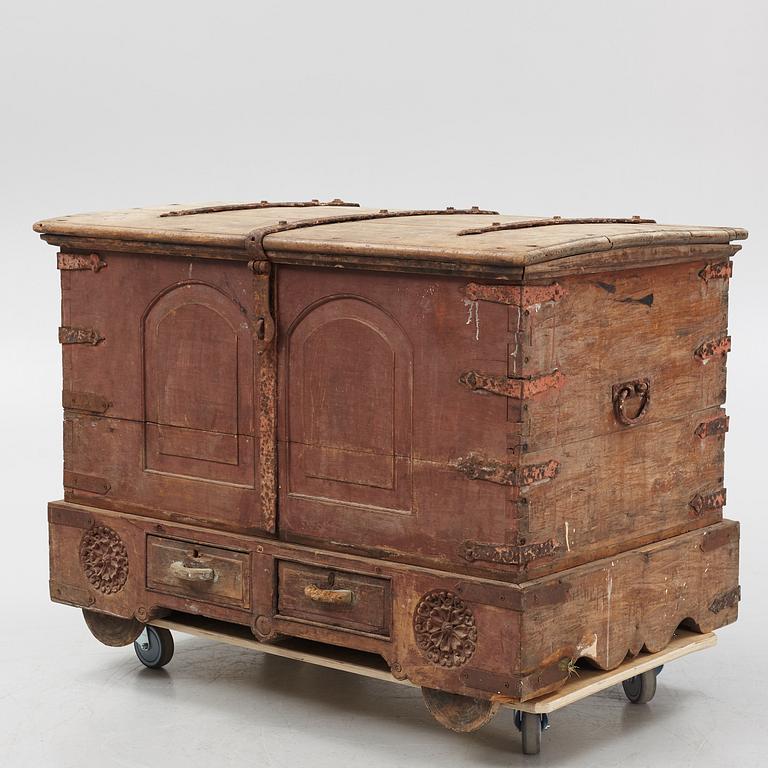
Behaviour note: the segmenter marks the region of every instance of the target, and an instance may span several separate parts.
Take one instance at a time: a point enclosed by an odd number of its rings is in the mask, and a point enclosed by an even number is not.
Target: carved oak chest
[[[51,599],[81,607],[96,637],[110,644],[130,644],[154,616],[192,614],[248,627],[262,642],[292,636],[380,654],[394,675],[425,687],[478,700],[529,699],[562,687],[579,659],[610,670],[630,655],[664,648],[680,625],[703,633],[736,620],[738,598],[738,524],[723,519],[723,471],[728,284],[742,229],[664,225],[640,217],[579,219],[508,216],[476,208],[423,211],[369,210],[337,200],[136,209],[49,219],[34,226],[55,247],[61,273],[65,499],[49,504]]]

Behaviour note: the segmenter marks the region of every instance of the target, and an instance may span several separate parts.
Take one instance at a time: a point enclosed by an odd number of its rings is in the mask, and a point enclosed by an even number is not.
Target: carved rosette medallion
[[[415,610],[413,619],[414,633],[418,647],[430,662],[443,667],[457,667],[466,663],[472,656],[476,649],[477,631],[474,615],[468,606],[452,592],[443,590],[435,590],[423,596]]]
[[[106,526],[96,525],[86,531],[81,539],[79,555],[81,565],[90,584],[97,590],[105,594],[112,594],[120,591],[126,583],[128,572],[129,563],[127,550],[120,536],[112,529]]]

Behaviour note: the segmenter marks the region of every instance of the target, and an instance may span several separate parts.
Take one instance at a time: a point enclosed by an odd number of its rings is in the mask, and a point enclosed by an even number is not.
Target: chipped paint
[[[468,308],[468,315],[465,324],[470,326],[474,317],[475,329],[475,340],[479,341],[480,328],[479,313],[479,301],[465,298],[463,301],[464,305]]]

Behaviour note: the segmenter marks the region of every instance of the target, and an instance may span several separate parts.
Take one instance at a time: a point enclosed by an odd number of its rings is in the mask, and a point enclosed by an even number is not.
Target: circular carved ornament
[[[116,532],[107,526],[96,525],[87,530],[82,537],[80,545],[80,559],[81,565],[91,585],[99,591],[105,594],[112,594],[120,591],[126,583],[128,572],[128,553],[122,540]]]
[[[473,613],[465,603],[451,591],[435,590],[423,596],[415,610],[413,620],[414,633],[418,647],[430,662],[443,667],[457,667],[466,663],[475,652],[477,637],[477,630]]]

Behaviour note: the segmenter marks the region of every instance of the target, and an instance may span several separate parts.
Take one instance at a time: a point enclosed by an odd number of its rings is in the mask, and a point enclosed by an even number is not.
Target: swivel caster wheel
[[[146,625],[140,636],[134,642],[134,649],[138,658],[145,667],[156,669],[163,667],[170,662],[174,653],[174,644],[171,632],[167,629]]]
[[[536,714],[525,712],[515,711],[514,718],[515,725],[522,735],[522,750],[523,754],[530,755],[539,754],[541,747],[541,737],[542,731],[549,728],[549,719],[547,714]]]
[[[654,698],[656,691],[657,683],[656,679],[662,667],[659,667],[645,672],[623,681],[622,685],[626,696],[631,703],[636,704],[644,704],[649,702]]]

